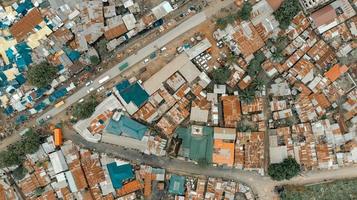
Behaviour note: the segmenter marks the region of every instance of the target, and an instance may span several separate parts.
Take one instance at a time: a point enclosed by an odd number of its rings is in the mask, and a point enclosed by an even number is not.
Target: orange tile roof
[[[140,119],[146,121],[153,116],[156,111],[157,113],[157,108],[152,104],[149,102],[148,102],[144,104],[145,105],[141,107],[134,115],[135,118]]]
[[[118,37],[122,35],[128,31],[125,25],[126,24],[121,24],[117,26],[105,31],[104,34],[105,38],[109,40],[111,40]]]
[[[231,167],[233,166],[234,162],[234,153],[235,145],[234,141],[232,142],[228,142],[221,139],[215,139],[214,142],[214,148],[212,158],[213,163],[215,163],[221,165],[225,165]]]
[[[259,97],[255,98],[252,102],[248,103],[242,102],[242,113],[245,114],[251,113],[260,112],[263,110],[263,99]]]
[[[81,162],[83,170],[89,186],[92,187],[104,181],[105,181],[105,177],[104,172],[100,164],[100,163],[99,159],[92,156],[90,156],[90,152],[88,151],[83,152],[81,154],[82,157]],[[85,155],[86,155],[86,157],[82,156]],[[88,155],[89,153],[89,157]]]
[[[11,33],[18,42],[19,42],[25,39],[28,33],[32,33],[34,28],[43,21],[40,11],[36,8],[34,8],[25,16],[15,23],[10,27],[10,31]]]
[[[264,132],[249,132],[251,133],[245,132],[238,132],[237,135],[236,145],[235,149],[236,153],[236,157],[235,166],[240,168],[242,167],[250,169],[262,168],[264,164]]]
[[[285,0],[266,0],[269,5],[271,6],[274,11],[276,11],[280,6],[283,2]]]
[[[74,178],[75,183],[78,190],[80,191],[88,187],[87,182],[83,171],[81,167],[79,166],[75,168],[70,170],[71,171]]]
[[[137,180],[133,180],[135,181],[132,181],[124,185],[123,186],[121,189],[119,189],[116,191],[118,196],[123,196],[130,193],[134,192],[143,188],[143,185]]]
[[[151,186],[152,178],[152,174],[148,173],[146,173],[144,177],[144,195],[145,197],[149,197],[151,195],[152,185]]]
[[[239,48],[244,57],[247,57],[254,53],[258,50],[264,46],[264,42],[257,31],[256,30],[252,23],[248,23],[244,24],[240,24],[237,32],[233,34],[234,41],[235,40],[238,44]]]
[[[335,64],[331,69],[324,74],[326,78],[327,77],[331,82],[333,82],[343,74],[348,71],[349,68],[345,65]]]
[[[314,46],[307,51],[307,55],[314,59],[316,63],[316,67],[317,65],[320,69],[324,69],[327,65],[335,62],[336,61],[336,57],[335,53],[330,46],[323,41],[324,40],[319,40]]]
[[[222,96],[221,98],[223,106],[223,113],[224,123],[226,127],[236,127],[237,123],[241,118],[241,107],[239,99],[237,96]]]
[[[334,8],[330,5],[329,5],[322,8],[320,9],[311,14],[311,18],[312,18],[316,26],[318,27],[325,24],[328,24],[334,21],[335,18],[337,18],[336,12]]]
[[[53,190],[52,190],[42,193],[40,197],[36,198],[36,200],[55,200],[57,199],[55,194]]]
[[[331,105],[331,104],[326,96],[322,93],[314,93],[309,96],[310,99],[316,101],[318,105],[325,109],[329,108]]]

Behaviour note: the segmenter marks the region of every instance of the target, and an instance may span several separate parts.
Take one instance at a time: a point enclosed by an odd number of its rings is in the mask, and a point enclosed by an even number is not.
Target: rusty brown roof
[[[19,21],[14,24],[10,27],[10,31],[11,33],[15,38],[18,42],[21,41],[26,38],[27,34],[34,31],[33,30],[34,28],[43,21],[40,11],[36,8],[34,8],[25,16]]]

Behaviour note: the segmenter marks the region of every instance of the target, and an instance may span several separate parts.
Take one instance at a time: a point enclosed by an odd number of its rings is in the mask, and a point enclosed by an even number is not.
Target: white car
[[[98,93],[103,90],[104,90],[104,86],[101,86],[101,87],[97,89],[97,91]]]
[[[92,92],[94,89],[92,86],[91,88],[87,90],[87,92],[88,94]]]
[[[78,103],[81,103],[85,100],[83,98],[79,100]]]
[[[91,81],[88,81],[85,85],[86,87],[87,85],[87,87],[93,83],[92,79]]]
[[[142,62],[145,64],[149,62],[149,59],[147,58]]]

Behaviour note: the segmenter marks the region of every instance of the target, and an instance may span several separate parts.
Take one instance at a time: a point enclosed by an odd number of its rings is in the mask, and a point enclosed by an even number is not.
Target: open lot
[[[353,179],[349,180],[342,180],[331,182],[311,185],[299,186],[292,185],[284,186],[285,189],[281,197],[282,200],[308,200],[312,199],[319,200],[338,200],[357,199],[357,179]]]

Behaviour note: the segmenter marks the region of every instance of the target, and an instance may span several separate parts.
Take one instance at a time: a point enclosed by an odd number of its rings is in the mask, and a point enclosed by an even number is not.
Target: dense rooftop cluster
[[[15,180],[25,198],[40,200],[44,199],[48,200],[63,199],[117,199],[124,200],[145,198],[160,199],[158,198],[173,199],[182,199],[186,198],[199,199],[215,199],[219,198],[234,199],[237,195],[245,197],[252,200],[254,196],[250,188],[238,182],[222,180],[222,179],[209,177],[203,178],[181,176],[166,172],[165,169],[157,168],[146,165],[137,166],[125,161],[115,159],[107,155],[94,152],[79,147],[75,145],[70,141],[65,141],[60,148],[55,146],[53,137],[48,137],[45,143],[42,144],[37,152],[33,154],[28,154],[26,159],[23,165],[26,170],[23,177]],[[8,173],[3,173],[9,169],[5,169],[1,171],[0,182],[0,199],[20,199],[20,195],[10,183],[11,178]]]
[[[10,6],[0,7],[0,94],[1,106],[9,116],[16,116],[16,123],[21,124],[35,114],[43,111],[48,107],[57,103],[77,86],[82,80],[76,81],[73,77],[88,65],[95,65],[99,63],[99,57],[108,56],[108,51],[112,51],[119,45],[133,37],[153,27],[155,22],[161,22],[154,26],[162,25],[161,19],[174,9],[169,2],[164,1],[152,8],[143,10],[139,4],[131,0],[115,1],[78,1],[60,0],[39,1],[24,0]],[[45,61],[55,66],[56,76],[44,76],[51,79],[40,85],[30,86],[28,82],[27,72],[30,66],[39,64]]]

